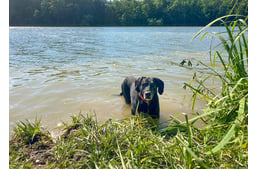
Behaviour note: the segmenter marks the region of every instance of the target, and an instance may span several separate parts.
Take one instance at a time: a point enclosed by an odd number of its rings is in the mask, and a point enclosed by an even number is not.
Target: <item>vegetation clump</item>
[[[193,108],[195,101],[199,96],[209,101],[208,107],[192,119],[188,119],[187,114],[184,114],[185,118],[185,122],[172,123],[177,119],[173,119],[167,127],[160,129],[160,127],[149,118],[137,116],[117,121],[111,119],[102,124],[98,123],[95,116],[78,114],[78,116],[72,116],[72,124],[65,124],[63,128],[64,132],[53,142],[49,132],[40,127],[40,121],[36,119],[34,123],[28,122],[19,122],[14,130],[14,134],[10,141],[10,168],[177,168],[248,168],[248,75],[247,71],[248,61],[248,46],[246,36],[246,32],[248,28],[246,19],[237,19],[228,24],[224,19],[233,16],[225,16],[216,20],[197,33],[196,37],[215,22],[220,21],[223,23],[226,29],[226,35],[215,33],[219,38],[224,48],[224,52],[217,51],[210,57],[211,64],[207,65],[199,61],[198,64],[201,64],[209,69],[211,73],[201,78],[195,74],[193,81],[189,83],[185,83],[185,87],[190,88],[193,92]],[[222,85],[220,92],[216,94],[206,83],[210,77],[216,76],[220,80]],[[202,120],[206,124],[200,128],[196,127],[195,124],[198,120]],[[218,70],[214,65],[220,63],[222,69]],[[206,32],[202,38],[208,34]]]
[[[48,153],[53,145],[54,147],[54,143],[51,137],[49,132],[43,129],[40,125],[40,120],[35,119],[35,121],[31,122],[27,120],[27,122],[18,122],[16,127],[14,128],[14,132],[15,134],[11,136],[11,138],[9,142],[9,151],[10,168],[18,168],[18,166],[22,168],[30,168],[30,163],[34,163],[38,165],[45,165],[49,163],[50,158],[48,158],[52,155]]]

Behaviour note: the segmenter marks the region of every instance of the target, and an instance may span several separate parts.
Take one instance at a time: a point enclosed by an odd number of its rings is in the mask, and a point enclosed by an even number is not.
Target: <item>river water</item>
[[[122,98],[117,96],[121,90],[121,83],[126,76],[151,76],[159,78],[165,82],[164,94],[160,96],[161,122],[169,119],[170,115],[175,116],[179,113],[192,113],[191,107],[192,103],[192,91],[183,89],[183,83],[191,80],[193,76],[194,70],[178,66],[183,59],[192,58],[199,59],[205,62],[209,63],[209,54],[211,39],[203,39],[200,43],[198,39],[190,42],[194,34],[199,31],[202,27],[10,27],[9,32],[10,40],[9,73],[9,94],[10,100],[9,111],[10,128],[12,128],[18,120],[24,121],[25,119],[34,120],[36,116],[41,119],[43,125],[50,129],[55,128],[60,122],[69,120],[71,115],[81,112],[84,114],[89,113],[95,113],[99,121],[104,121],[110,118],[121,119],[130,116],[130,106],[126,105]],[[222,32],[224,28],[214,27],[210,31]],[[197,107],[199,109],[204,106],[205,102],[199,101]]]

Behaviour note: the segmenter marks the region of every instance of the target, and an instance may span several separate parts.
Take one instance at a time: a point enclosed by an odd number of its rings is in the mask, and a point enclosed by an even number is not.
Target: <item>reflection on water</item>
[[[114,27],[106,28],[38,28],[10,28],[10,126],[13,126],[17,120],[34,119],[36,115],[42,119],[43,123],[50,129],[56,127],[57,124],[70,118],[71,114],[78,113],[95,112],[99,121],[103,121],[110,118],[114,118],[119,119],[130,116],[130,106],[126,105],[120,96],[114,96],[120,93],[120,86],[124,78],[131,75],[140,76],[149,76],[158,77],[164,81],[165,85],[164,94],[160,96],[161,117],[160,121],[164,121],[168,120],[170,115],[175,115],[182,112],[191,113],[191,101],[192,93],[188,90],[183,90],[183,83],[191,80],[193,75],[194,69],[187,69],[178,65],[183,59],[192,58],[200,59],[205,62],[209,60],[208,53],[210,45],[210,40],[196,41],[189,43],[194,34],[201,29],[197,27],[142,27],[118,28]],[[197,108],[202,107],[204,103],[199,102]],[[222,28],[212,28],[222,32]]]

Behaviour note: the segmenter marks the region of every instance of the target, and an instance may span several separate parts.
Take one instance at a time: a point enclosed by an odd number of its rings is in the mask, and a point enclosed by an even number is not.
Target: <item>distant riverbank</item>
[[[24,1],[18,0],[10,0],[9,4],[10,6],[9,11],[10,21],[9,19],[10,26],[204,26],[216,18],[231,13],[237,14],[245,16],[248,14],[248,1],[244,0],[239,1],[223,0],[205,0],[207,1],[199,0],[186,0],[182,1],[178,0],[169,1],[163,0],[156,1],[156,0],[109,0],[80,0],[76,1],[64,0],[28,0]]]

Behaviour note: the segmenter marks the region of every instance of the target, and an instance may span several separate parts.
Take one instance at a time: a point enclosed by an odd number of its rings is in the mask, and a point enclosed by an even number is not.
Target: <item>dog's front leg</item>
[[[138,113],[139,107],[139,100],[138,99],[134,99],[134,101],[132,103],[131,109],[131,113],[132,115],[136,115],[137,111]]]
[[[137,106],[138,108],[137,103],[132,103],[131,110],[131,115],[135,115],[137,110]]]

